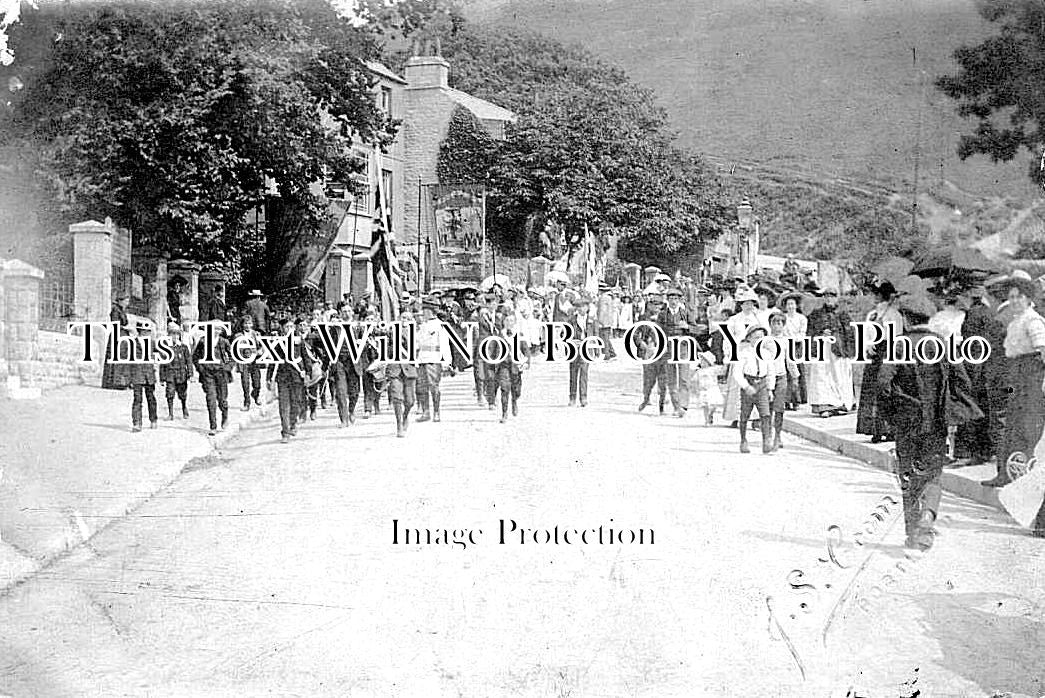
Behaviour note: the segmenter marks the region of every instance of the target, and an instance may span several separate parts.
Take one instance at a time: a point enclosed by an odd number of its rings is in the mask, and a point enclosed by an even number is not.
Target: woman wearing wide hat
[[[892,440],[891,430],[879,410],[877,397],[879,388],[878,378],[886,351],[886,341],[877,342],[871,349],[871,362],[865,366],[859,399],[856,428],[857,433],[871,436],[872,444]],[[876,285],[872,289],[878,299],[877,306],[867,314],[866,321],[876,323],[882,327],[884,334],[890,326],[896,336],[903,335],[903,320],[896,306],[897,291],[891,282],[885,281]]]
[[[803,294],[798,291],[792,291],[784,294],[778,299],[778,305],[784,313],[786,335],[800,344],[807,337],[808,319],[802,312],[802,306]],[[789,390],[789,401],[784,407],[788,410],[796,410],[798,405],[806,403],[806,367],[802,361],[797,361],[798,377],[792,381]]]

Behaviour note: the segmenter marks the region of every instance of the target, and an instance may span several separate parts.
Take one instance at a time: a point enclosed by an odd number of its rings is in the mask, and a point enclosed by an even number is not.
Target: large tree
[[[6,152],[20,154],[23,171],[38,178],[72,218],[111,216],[134,231],[138,243],[151,243],[174,254],[235,266],[243,255],[256,255],[263,244],[244,215],[264,202],[266,181],[274,181],[283,200],[298,213],[297,225],[319,229],[326,214],[314,184],[326,178],[346,180],[357,165],[350,155],[351,138],[381,140],[389,128],[370,94],[370,78],[362,61],[376,55],[377,48],[369,33],[351,26],[324,0],[209,0],[166,3],[41,3],[38,8],[24,3],[19,21],[9,31],[15,62],[4,70],[25,85],[0,116]]]
[[[1037,154],[1045,144],[1045,92],[1040,88],[1045,82],[1045,6],[1038,0],[986,0],[980,6],[981,15],[997,28],[997,33],[977,45],[959,48],[953,55],[960,69],[957,74],[939,77],[935,83],[939,89],[957,102],[959,115],[978,119],[974,133],[962,135],[957,152],[964,159],[977,154],[987,155],[996,161],[1011,161],[1023,147]],[[1039,165],[1036,159],[1031,170],[1032,177],[1040,178]]]

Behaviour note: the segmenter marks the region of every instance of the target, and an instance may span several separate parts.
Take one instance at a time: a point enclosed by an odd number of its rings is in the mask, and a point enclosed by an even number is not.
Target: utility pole
[[[922,120],[925,97],[925,87],[924,74],[918,73],[921,90],[921,98],[918,105],[916,131],[916,139],[914,151],[914,165],[910,228],[913,236],[917,231],[918,190],[921,147],[921,140]],[[916,47],[912,47],[912,59],[913,67],[918,71]]]

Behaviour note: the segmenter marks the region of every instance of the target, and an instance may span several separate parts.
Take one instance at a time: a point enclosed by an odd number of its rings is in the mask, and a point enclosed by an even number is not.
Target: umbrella
[[[565,272],[554,270],[547,272],[545,279],[545,283],[548,285],[554,284],[556,282],[561,281],[567,284],[570,284],[570,278]]]
[[[880,261],[871,271],[877,277],[879,281],[889,281],[896,285],[898,281],[903,279],[910,274],[913,267],[913,261],[901,257],[893,256]]]
[[[944,276],[954,271],[981,272],[989,273],[999,270],[997,265],[988,259],[980,252],[973,248],[953,246],[948,246],[928,251],[917,260],[910,272],[913,275],[924,278]]]
[[[669,275],[662,273],[656,275],[653,279],[654,282],[660,282],[671,283],[672,279]]]
[[[510,283],[509,277],[503,274],[495,274],[484,279],[480,285],[480,289],[483,291],[487,291],[491,289],[493,285],[497,284],[503,287],[507,287]]]

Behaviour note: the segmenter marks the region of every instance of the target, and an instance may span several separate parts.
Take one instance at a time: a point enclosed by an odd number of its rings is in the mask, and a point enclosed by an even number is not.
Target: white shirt
[[[760,378],[765,378],[770,376],[772,369],[769,362],[763,360],[758,357],[754,346],[745,342],[740,345],[738,353],[738,361],[736,365],[737,370],[733,371],[735,383],[743,390],[752,387],[745,376],[752,376]]]
[[[448,335],[441,321],[433,318],[422,323],[417,328],[418,355],[418,364],[441,364],[445,366],[451,365],[452,357]]]

